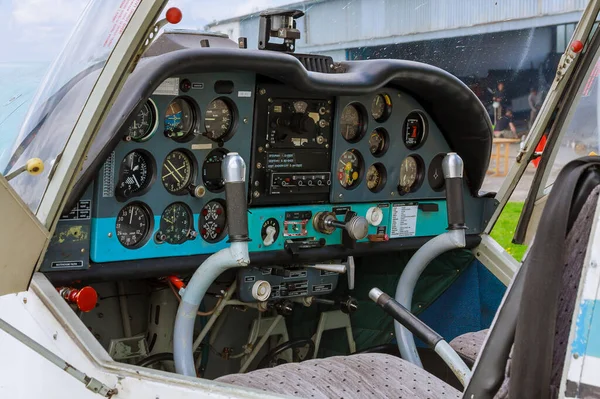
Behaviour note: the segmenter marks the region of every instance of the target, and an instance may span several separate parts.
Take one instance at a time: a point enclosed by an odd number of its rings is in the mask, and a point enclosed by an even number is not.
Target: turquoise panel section
[[[391,203],[386,202],[366,204],[312,205],[283,207],[251,208],[248,213],[250,239],[249,247],[251,252],[282,250],[286,239],[313,237],[317,239],[324,238],[327,246],[341,244],[342,233],[339,229],[330,235],[319,233],[313,228],[312,219],[305,224],[306,234],[298,236],[284,236],[286,212],[311,212],[312,216],[321,211],[333,211],[337,209],[342,213],[346,207],[361,216],[366,216],[369,208],[378,207],[383,211],[383,220],[378,227],[369,226],[369,235],[384,231],[393,239],[402,239],[403,237],[393,238],[392,231],[399,232],[407,237],[416,237],[433,236],[443,233],[447,226],[447,217],[446,202],[442,200],[399,202]],[[182,256],[213,253],[227,246],[227,237],[218,243],[212,244],[205,242],[200,236],[177,246],[165,243],[157,244],[153,238],[160,225],[160,216],[155,216],[153,232],[149,241],[142,247],[135,249],[129,249],[122,246],[116,237],[116,218],[93,218],[92,225],[91,259],[95,262],[106,262],[141,259]],[[279,225],[279,235],[273,244],[267,247],[263,243],[261,235],[262,225],[270,218],[275,218]],[[419,204],[437,205],[437,211],[426,212],[421,209],[416,210]],[[297,225],[297,231],[291,225],[286,228],[292,234],[301,233],[302,227]],[[407,212],[401,217],[399,208],[412,206],[412,212]],[[194,214],[194,227],[197,232],[199,214]],[[393,224],[396,228],[392,229]]]
[[[577,317],[575,337],[572,343],[571,352],[580,356],[589,356],[600,357],[600,300],[584,300],[580,307],[580,311]]]

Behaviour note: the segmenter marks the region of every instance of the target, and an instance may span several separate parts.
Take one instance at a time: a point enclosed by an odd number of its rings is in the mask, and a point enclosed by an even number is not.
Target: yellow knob
[[[33,175],[37,175],[43,172],[44,168],[44,164],[42,160],[39,158],[32,158],[27,161],[26,165],[26,169],[29,174]]]

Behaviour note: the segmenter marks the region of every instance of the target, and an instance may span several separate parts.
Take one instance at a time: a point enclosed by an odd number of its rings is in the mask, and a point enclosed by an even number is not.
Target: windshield
[[[258,48],[259,13],[265,9],[276,7],[302,10],[306,15],[297,19],[297,28],[302,37],[296,42],[296,53],[314,53],[329,56],[335,61],[345,61],[387,58],[421,61],[437,66],[457,76],[478,96],[486,108],[493,124],[496,138],[511,139],[509,143],[494,146],[489,172],[483,187],[484,191],[497,191],[505,178],[508,166],[514,162],[521,140],[527,133],[539,110],[554,76],[559,59],[569,44],[571,36],[586,4],[586,0],[561,1],[553,0],[508,0],[489,2],[478,0],[312,0],[299,1],[281,0],[230,0],[226,3],[214,0],[170,0],[165,8],[179,7],[184,16],[177,28],[224,33],[236,42],[239,37],[247,37],[248,49]],[[38,157],[44,160],[46,168],[43,175],[33,177],[23,173],[10,183],[34,211],[45,189],[53,164],[59,156],[72,129],[107,58],[140,0],[94,0],[87,6],[67,44],[43,81],[39,92],[33,100],[19,134],[4,131],[0,143],[0,172],[6,173],[21,167],[29,158]],[[22,113],[28,98],[13,98],[15,94],[1,93],[0,99],[10,100],[11,110],[0,109],[0,118],[13,111]],[[513,201],[524,201],[528,186],[513,194]],[[52,0],[19,1],[52,7],[56,2]],[[83,0],[62,0],[62,5],[81,5]],[[534,175],[536,165],[531,165],[525,177]]]
[[[45,169],[42,175],[33,176],[23,173],[9,182],[35,213],[48,182],[52,167],[59,157],[104,64],[141,0],[93,0],[86,7],[64,48],[40,84],[40,89],[32,100],[18,135],[2,148],[1,165],[4,175],[23,166],[29,158],[40,158],[44,161]]]

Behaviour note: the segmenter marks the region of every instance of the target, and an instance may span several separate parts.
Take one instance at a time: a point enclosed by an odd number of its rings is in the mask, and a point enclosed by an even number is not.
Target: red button
[[[178,8],[174,7],[167,9],[166,16],[166,18],[169,23],[174,24],[178,24],[182,19],[182,13]]]

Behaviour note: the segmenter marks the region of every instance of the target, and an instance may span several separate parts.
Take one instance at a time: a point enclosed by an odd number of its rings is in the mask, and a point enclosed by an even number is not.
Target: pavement
[[[562,146],[559,151],[553,165],[547,185],[552,183],[562,168],[569,162],[587,154],[577,154],[571,146]],[[512,195],[509,201],[521,202],[525,201],[537,169],[532,163],[530,163]],[[481,191],[498,192],[502,185],[506,177],[502,176],[495,176],[489,173],[484,181]],[[510,144],[509,169],[516,161],[516,157],[520,147],[519,143]],[[493,160],[490,163],[490,169],[494,167]],[[504,162],[502,158],[500,167],[503,168]],[[503,154],[504,148],[501,149]]]

